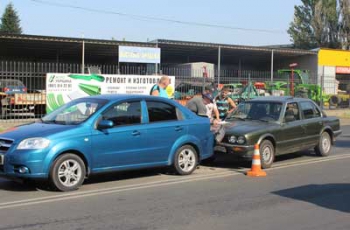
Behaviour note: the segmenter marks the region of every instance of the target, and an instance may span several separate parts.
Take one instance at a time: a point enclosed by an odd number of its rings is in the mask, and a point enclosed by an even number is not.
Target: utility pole
[[[294,68],[298,66],[298,64],[296,63],[292,63],[288,66],[291,68],[291,77],[290,82],[291,80],[290,89],[290,95],[294,97]]]
[[[84,74],[85,66],[85,48],[84,33],[82,36],[83,41],[82,42],[82,62],[81,73]]]
[[[220,80],[221,68],[221,46],[219,46],[218,49],[218,86],[220,84]]]
[[[272,50],[271,55],[271,77],[270,75],[271,79],[271,84],[273,81],[273,75],[274,61],[274,50]]]

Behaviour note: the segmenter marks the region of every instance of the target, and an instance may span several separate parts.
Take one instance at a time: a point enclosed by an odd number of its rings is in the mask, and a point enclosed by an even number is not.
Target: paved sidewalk
[[[350,109],[333,109],[331,110],[324,110],[324,111],[327,115],[328,116],[335,116],[339,118],[340,120],[341,125],[350,125]]]

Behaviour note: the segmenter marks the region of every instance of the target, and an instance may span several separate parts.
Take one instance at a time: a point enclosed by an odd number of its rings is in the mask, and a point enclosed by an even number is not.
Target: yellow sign
[[[325,49],[321,49],[318,54],[318,65],[325,66],[336,66],[349,67],[350,65],[350,51],[339,50]]]
[[[166,89],[167,94],[169,98],[173,98],[174,96],[174,90],[173,86],[169,85],[168,85]]]

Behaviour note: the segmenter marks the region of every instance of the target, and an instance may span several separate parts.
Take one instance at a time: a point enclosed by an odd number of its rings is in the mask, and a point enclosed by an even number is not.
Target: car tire
[[[85,165],[82,159],[78,156],[74,154],[67,153],[60,156],[55,160],[50,170],[49,179],[51,184],[54,189],[65,192],[75,190],[82,185],[86,175],[86,170]]]
[[[320,137],[319,143],[315,146],[314,150],[315,150],[316,155],[321,156],[328,156],[330,154],[332,145],[331,141],[331,137],[330,136],[327,132],[323,132]]]
[[[196,151],[192,146],[188,145],[184,145],[177,150],[175,154],[174,161],[174,169],[177,174],[182,175],[188,175],[192,173],[196,168],[198,163],[198,155]]]
[[[261,166],[263,169],[270,168],[272,165],[274,161],[275,155],[275,149],[271,141],[267,140],[263,140],[260,145],[260,150]]]
[[[336,106],[341,102],[341,98],[340,97],[336,95],[332,95],[329,100],[329,104],[332,106]]]

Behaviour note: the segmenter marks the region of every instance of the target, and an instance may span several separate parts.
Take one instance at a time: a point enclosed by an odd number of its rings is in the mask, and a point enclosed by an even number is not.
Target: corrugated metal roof
[[[168,40],[164,39],[160,39],[154,40],[150,42],[136,42],[126,41],[108,40],[98,39],[80,38],[66,37],[44,36],[32,35],[20,34],[22,35],[14,34],[0,34],[0,39],[9,39],[24,40],[54,42],[82,43],[83,41],[87,44],[115,45],[125,45],[147,47],[155,47],[160,44],[165,45],[187,46],[196,47],[218,48],[221,47],[222,49],[245,50],[254,51],[273,52],[272,51],[279,53],[310,54],[317,55],[317,51],[313,50],[306,50],[285,48],[273,47],[249,46],[237,45],[214,43],[194,42],[190,41]]]
[[[81,58],[82,43],[85,42],[85,60],[92,63],[116,63],[118,60],[118,46],[160,47],[162,51],[162,64],[170,64],[194,62],[201,62],[217,63],[218,48],[221,47],[221,64],[235,65],[241,61],[246,64],[251,63],[268,66],[271,60],[271,52],[274,51],[274,58],[280,60],[291,58],[297,58],[301,56],[312,56],[317,55],[317,51],[281,48],[236,45],[185,41],[170,40],[160,39],[149,42],[139,42],[121,41],[80,38],[59,37],[49,36],[25,35],[0,34],[0,58],[8,60],[23,60],[73,62],[80,62]]]
[[[80,43],[80,45],[83,41],[87,44],[91,44],[112,45],[139,46],[144,47],[155,47],[155,44],[151,43],[143,42],[135,42],[125,41],[109,40],[95,39],[83,38],[61,37],[47,36],[29,35],[23,34],[17,35],[19,34],[1,34],[0,32],[0,39],[24,40],[24,41],[28,40],[33,41],[57,42],[76,43]]]
[[[280,48],[276,47],[276,48],[252,46],[233,45],[227,44],[211,43],[195,42],[183,41],[171,40],[160,39],[152,41],[154,43],[166,45],[188,46],[197,47],[219,48],[220,47],[223,49],[244,50],[255,51],[272,52],[272,49],[274,52],[281,53],[287,53],[305,55],[317,55],[317,52],[310,50],[293,49],[287,48]]]

